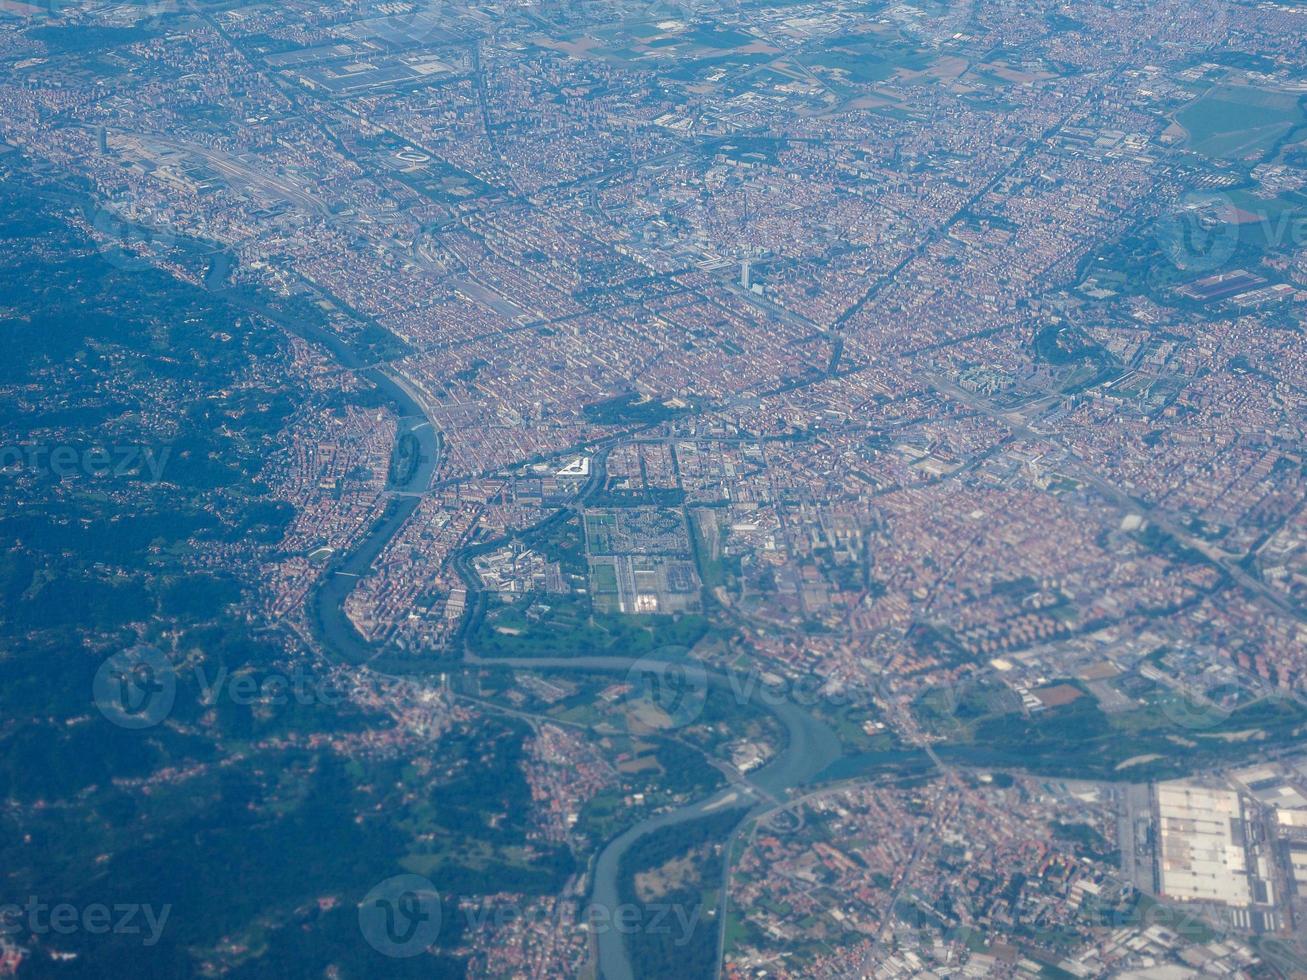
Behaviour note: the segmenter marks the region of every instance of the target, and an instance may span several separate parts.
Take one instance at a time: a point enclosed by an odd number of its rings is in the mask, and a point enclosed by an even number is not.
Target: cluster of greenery
[[[717,906],[713,897],[720,888],[723,871],[722,856],[716,847],[726,839],[745,814],[738,807],[655,831],[637,839],[622,856],[619,868],[619,895],[622,902],[641,905],[645,918],[626,938],[632,968],[637,980],[671,977],[686,978],[714,977],[717,964],[717,919],[705,913]],[[689,880],[683,880],[648,905],[641,903],[635,889],[635,874],[656,870],[671,861],[689,857],[693,862],[694,871]],[[676,917],[665,915],[668,907],[680,909],[684,920],[694,924],[687,934]]]
[[[885,81],[901,70],[918,71],[929,67],[939,55],[920,48],[914,43],[877,34],[837,36],[826,42],[824,49],[805,58],[805,63],[829,77],[838,71],[840,79],[860,85]]]
[[[976,688],[943,706],[924,700],[916,706],[921,717],[949,715],[948,724],[935,725],[949,737],[935,748],[942,759],[964,766],[1018,769],[1048,776],[1136,781],[1175,778],[1245,759],[1250,739],[1264,751],[1276,746],[1300,742],[1307,734],[1307,709],[1290,699],[1266,699],[1241,705],[1224,716],[1203,716],[1201,727],[1185,727],[1182,715],[1168,708],[1164,696],[1143,707],[1107,715],[1088,693],[1069,703],[1027,717],[1000,688]]]
[[[450,777],[433,779],[406,767],[407,782],[422,792],[421,802],[406,804],[398,797],[394,802],[411,839],[424,841],[411,846],[404,867],[432,878],[443,893],[486,894],[511,891],[538,894],[557,892],[574,869],[572,853],[565,847],[523,849],[532,809],[530,791],[523,772],[525,742],[530,733],[525,723],[489,720],[445,733],[433,757],[440,771],[449,771]]]
[[[404,432],[397,440],[390,460],[388,472],[388,483],[392,486],[404,486],[411,480],[421,460],[420,444],[416,436],[409,432]]]
[[[631,393],[617,396],[612,398],[585,406],[583,410],[588,421],[602,425],[652,424],[668,420],[679,414],[681,410],[674,409],[655,399],[642,399],[638,394]]]
[[[705,523],[702,517],[692,513],[690,522],[691,546],[704,589],[708,592],[720,586],[732,589],[742,575],[741,558],[737,555],[723,555],[720,550],[729,533],[728,528],[719,525],[717,534],[719,541],[713,542],[709,541],[705,529]],[[717,557],[712,557],[715,543],[717,547]]]
[[[139,27],[119,27],[96,25],[49,24],[31,28],[27,33],[30,38],[39,42],[55,55],[96,55],[124,45],[145,42],[160,34],[160,30],[146,30]],[[111,63],[96,61],[110,69]]]
[[[593,613],[587,596],[538,596],[531,595],[508,603],[492,600],[491,607],[469,632],[468,643],[478,655],[485,657],[587,657],[606,656],[636,659],[668,646],[691,647],[709,631],[709,623],[703,616],[688,614],[662,615],[638,615],[611,613]]]
[[[588,504],[593,507],[627,507],[654,506],[675,508],[681,506],[685,499],[685,492],[678,488],[670,488],[643,486],[633,489],[620,489],[606,486],[588,498]]]
[[[666,739],[656,748],[655,757],[664,773],[657,783],[660,790],[673,794],[684,794],[692,798],[701,798],[720,788],[724,783],[724,778],[720,772],[707,763],[702,753],[677,741]]]
[[[285,335],[249,313],[249,303],[287,305],[276,299],[210,293],[99,247],[64,219],[83,204],[78,195],[11,170],[0,185],[0,293],[6,356],[0,363],[0,438],[6,446],[133,447],[151,448],[163,463],[157,472],[56,475],[46,466],[24,464],[0,474],[0,787],[0,855],[12,894],[46,902],[171,905],[158,945],[144,946],[139,935],[77,932],[58,941],[76,960],[28,959],[25,975],[188,977],[218,968],[238,977],[461,976],[464,963],[448,953],[401,962],[374,952],[358,931],[357,904],[379,881],[408,870],[428,875],[445,898],[505,891],[555,894],[575,869],[568,849],[534,846],[526,839],[531,800],[521,765],[526,725],[479,719],[425,749],[383,758],[328,749],[330,741],[394,728],[389,718],[356,708],[316,670],[296,663],[303,653],[252,615],[239,578],[196,561],[198,553],[259,551],[279,541],[293,512],[273,498],[258,476],[304,392],[280,370]],[[93,705],[93,680],[104,659],[141,641],[162,650],[175,667],[175,701],[164,722],[139,732],[114,725]],[[458,942],[459,923],[451,908],[439,945],[448,951]],[[307,334],[322,328],[321,313],[304,321]],[[296,676],[302,697],[284,686]]]
[[[1077,329],[1062,325],[1048,324],[1034,336],[1033,345],[1036,360],[1067,370],[1069,375],[1063,382],[1063,389],[1067,394],[1085,390],[1119,375],[1120,371],[1115,359],[1100,345],[1094,342]]]
[[[584,542],[578,519],[569,512],[565,512],[564,520],[546,522],[536,529],[524,535],[525,542],[548,561],[557,562],[564,574],[586,576],[588,569]]]
[[[1054,821],[1052,825],[1054,836],[1059,839],[1072,842],[1077,847],[1077,852],[1095,861],[1099,861],[1118,866],[1120,862],[1120,849],[1115,847],[1090,825],[1083,823],[1065,823]]]
[[[842,754],[816,777],[818,782],[835,781],[856,778],[887,777],[904,780],[934,772],[934,763],[922,749],[905,745],[889,730],[868,734],[862,726],[866,721],[877,717],[878,712],[872,705],[847,703],[836,704],[820,701],[810,709],[812,714],[830,726],[840,739]]]
[[[188,648],[188,631],[228,623],[242,589],[229,574],[195,570],[186,560],[197,546],[272,542],[282,537],[291,509],[270,497],[257,475],[297,397],[289,390],[255,390],[242,383],[255,362],[279,359],[282,339],[204,293],[149,269],[129,270],[107,260],[61,219],[62,200],[48,199],[17,179],[0,188],[0,303],[8,312],[4,324],[6,356],[0,364],[0,440],[7,446],[56,445],[72,449],[80,460],[98,447],[128,447],[155,460],[156,468],[59,475],[39,465],[21,466],[0,479],[0,622],[6,652],[0,663],[10,681],[0,695],[7,718],[31,718],[55,754],[94,734],[47,721],[86,711],[90,677],[102,656],[142,637],[141,623],[152,623],[152,639],[167,631],[182,650]],[[255,659],[258,646],[245,634],[203,636],[204,646],[232,666]],[[68,752],[75,768],[98,753]]]

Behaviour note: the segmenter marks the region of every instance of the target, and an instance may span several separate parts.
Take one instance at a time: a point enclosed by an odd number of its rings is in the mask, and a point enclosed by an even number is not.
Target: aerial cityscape
[[[336,0],[0,0],[0,978],[722,978],[1307,978],[1307,4],[1299,0]]]

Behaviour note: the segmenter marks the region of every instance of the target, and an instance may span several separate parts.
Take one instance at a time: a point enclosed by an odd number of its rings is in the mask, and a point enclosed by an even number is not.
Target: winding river
[[[413,512],[439,469],[442,447],[440,433],[404,385],[377,366],[368,366],[338,335],[305,324],[225,285],[230,258],[217,258],[206,283],[212,291],[327,349],[342,367],[353,370],[372,381],[397,408],[400,419],[396,440],[409,431],[419,440],[421,462],[402,484],[388,486],[391,496],[385,513],[350,551],[335,556],[320,586],[310,595],[310,616],[316,635],[329,655],[356,665],[374,659],[382,650],[362,637],[344,612],[345,599]],[[785,731],[785,743],[769,763],[743,780],[700,800],[650,817],[607,842],[594,861],[590,905],[614,911],[619,905],[619,872],[623,856],[634,843],[654,831],[686,823],[728,808],[739,808],[741,820],[783,798],[790,789],[810,783],[842,754],[838,737],[830,727],[793,702],[763,696],[763,687],[723,672],[708,672],[707,681],[711,687],[727,690],[774,715]],[[632,658],[608,657],[571,658],[481,659],[467,652],[464,659],[468,665],[550,671],[607,672],[626,674],[636,661]],[[616,929],[598,929],[595,936],[600,977],[604,980],[634,980],[631,960],[623,934]],[[645,669],[670,668],[671,664],[640,660]]]
[[[708,672],[708,685],[745,699],[775,716],[785,730],[785,743],[771,761],[741,783],[733,784],[703,799],[650,817],[612,839],[602,848],[594,862],[590,906],[610,912],[621,907],[619,873],[623,857],[634,843],[654,831],[683,824],[728,808],[739,808],[741,820],[783,798],[789,789],[809,784],[842,755],[839,740],[833,729],[793,702],[762,695],[763,687],[725,673]],[[395,497],[388,513],[348,555],[342,556],[312,598],[313,614],[319,637],[328,652],[352,663],[364,663],[379,651],[360,636],[342,609],[345,598],[416,506],[418,496]],[[609,672],[625,675],[637,661],[633,658],[609,657],[482,659],[468,652],[463,659],[467,665],[554,672]],[[595,936],[600,977],[604,980],[633,980],[634,975],[624,934],[616,929],[597,929]],[[672,664],[641,659],[643,669],[668,669]]]
[[[379,366],[369,365],[338,335],[260,302],[256,296],[229,288],[225,283],[234,259],[225,252],[212,257],[205,284],[209,290],[234,304],[275,322],[284,329],[328,351],[340,366],[372,382],[394,407],[398,416],[395,445],[406,433],[416,437],[421,457],[403,481],[386,487],[391,495],[384,514],[351,550],[334,556],[321,584],[310,595],[310,622],[327,652],[356,665],[372,659],[379,651],[359,634],[344,612],[345,599],[419,504],[421,495],[429,489],[441,462],[442,436],[406,385]]]
[[[623,857],[633,844],[652,832],[690,822],[728,808],[739,808],[741,821],[767,808],[793,788],[808,785],[842,755],[840,743],[833,729],[793,702],[762,695],[763,687],[725,673],[707,672],[708,686],[730,692],[771,713],[782,724],[786,742],[772,760],[741,783],[730,785],[705,798],[646,819],[607,842],[595,859],[589,905],[610,913],[621,906],[619,873]],[[314,614],[322,641],[331,653],[356,664],[364,661],[378,652],[359,635],[342,609],[345,597],[401,525],[416,504],[416,496],[396,500],[400,506],[386,516],[348,556],[344,557],[314,596]],[[633,658],[607,657],[551,658],[480,658],[465,652],[464,663],[473,666],[498,667],[549,672],[610,672],[625,675],[637,661]],[[634,975],[624,934],[612,928],[595,930],[599,975],[604,980],[633,980]],[[642,669],[669,669],[673,664],[640,659]]]
[[[204,282],[206,289],[236,306],[264,317],[329,352],[342,368],[356,372],[374,383],[396,408],[400,419],[395,440],[410,432],[419,440],[420,462],[401,484],[389,486],[390,499],[385,513],[350,551],[336,555],[320,586],[310,595],[310,616],[316,635],[328,655],[356,665],[373,659],[383,650],[361,637],[344,611],[344,601],[419,504],[422,494],[430,489],[441,460],[441,435],[416,398],[381,366],[366,363],[339,335],[261,302],[255,294],[230,286],[228,277],[237,260],[228,252],[213,252]],[[762,695],[762,687],[721,672],[708,672],[708,685],[726,689],[773,714],[785,729],[785,744],[769,763],[743,780],[700,800],[646,819],[609,841],[595,858],[590,904],[615,909],[619,905],[619,872],[622,856],[637,841],[652,832],[691,821],[727,808],[741,809],[741,820],[768,808],[791,789],[809,784],[841,755],[836,732],[798,705]],[[467,652],[466,664],[550,671],[612,672],[626,674],[636,661],[619,657],[530,659],[480,659]],[[596,931],[599,974],[604,980],[633,980],[630,956],[621,932],[612,929]],[[95,205],[88,198],[70,193],[53,195],[83,209],[89,221]],[[640,660],[646,669],[670,668],[671,663]]]
[[[833,729],[791,701],[783,701],[771,694],[762,698],[763,688],[738,675],[712,671],[706,674],[708,685],[773,713],[785,730],[785,744],[772,760],[740,784],[733,784],[701,800],[656,815],[632,827],[608,842],[595,858],[590,905],[610,913],[620,907],[619,870],[623,856],[635,842],[652,832],[686,823],[728,808],[750,808],[750,812],[767,808],[771,800],[783,798],[788,790],[810,783],[841,755],[841,745]],[[614,672],[627,674],[637,659],[616,657],[539,658],[481,658],[466,653],[466,664],[547,671]],[[601,980],[634,980],[624,934],[615,929],[599,929],[596,935]],[[642,670],[667,670],[675,667],[671,662],[639,660]],[[598,921],[608,921],[608,916],[600,916]],[[741,813],[741,821],[751,814]]]

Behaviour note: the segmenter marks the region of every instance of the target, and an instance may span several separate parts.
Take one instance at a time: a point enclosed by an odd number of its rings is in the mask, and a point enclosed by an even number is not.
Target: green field
[[[1245,86],[1217,86],[1176,114],[1176,120],[1189,134],[1189,147],[1195,151],[1213,157],[1240,157],[1255,153],[1264,153],[1292,128],[1307,123],[1300,99],[1295,94],[1261,90]]]
[[[917,715],[947,738],[936,748],[940,756],[958,764],[1023,769],[1040,774],[1110,780],[1175,778],[1242,758],[1250,741],[1264,750],[1277,746],[1301,744],[1307,736],[1307,709],[1289,699],[1255,701],[1234,710],[1229,716],[1207,728],[1190,728],[1173,721],[1163,694],[1142,708],[1106,715],[1090,696],[1031,717],[1024,716],[997,686],[971,688],[955,703],[939,704],[926,697],[916,704]],[[1137,759],[1140,763],[1122,767],[1123,763]]]
[[[616,594],[618,590],[618,584],[615,567],[611,562],[602,562],[596,561],[592,566],[592,591],[596,594]]]
[[[637,658],[669,645],[684,648],[692,646],[708,632],[709,624],[704,617],[697,615],[630,615],[597,612],[592,615],[589,599],[583,597],[550,596],[541,604],[528,597],[507,605],[492,599],[492,607],[472,631],[469,642],[478,655],[489,657],[565,657],[616,656]]]
[[[836,38],[823,50],[802,59],[805,64],[828,77],[837,72],[845,81],[862,84],[881,82],[893,77],[901,70],[918,71],[928,68],[937,56],[908,42],[893,40],[875,35]]]
[[[615,518],[609,514],[587,514],[585,518],[586,535],[589,542],[589,551],[594,554],[607,554],[612,552],[612,530],[615,524]]]

